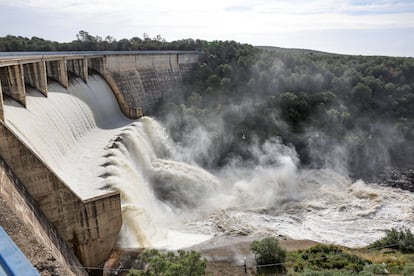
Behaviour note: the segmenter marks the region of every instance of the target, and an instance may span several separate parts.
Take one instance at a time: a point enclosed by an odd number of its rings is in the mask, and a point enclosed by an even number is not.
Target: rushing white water
[[[148,116],[136,121],[127,120],[121,113],[111,90],[100,77],[92,76],[87,85],[81,81],[73,81],[67,90],[53,83],[49,87],[49,97],[45,98],[34,90],[28,90],[26,110],[10,99],[5,99],[5,116],[7,125],[24,141],[83,199],[95,197],[111,188],[119,190],[121,194],[123,222],[118,244],[127,248],[146,247],[176,248],[185,247],[223,233],[249,235],[280,234],[300,239],[304,238],[353,246],[367,244],[383,235],[383,230],[393,227],[407,227],[414,230],[414,197],[412,193],[373,185],[367,185],[361,181],[353,182],[329,170],[309,171],[297,171],[297,158],[293,150],[283,145],[277,140],[270,140],[261,145],[253,145],[250,150],[257,155],[257,164],[244,164],[236,161],[216,172],[208,172],[196,166],[191,157],[191,148],[185,148],[175,145],[158,122]]]

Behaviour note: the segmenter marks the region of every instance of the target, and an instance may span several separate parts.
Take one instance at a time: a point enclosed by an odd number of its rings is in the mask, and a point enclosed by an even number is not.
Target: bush
[[[389,272],[385,264],[369,264],[371,265],[366,265],[363,270],[364,273],[361,274],[365,275],[376,275],[381,274],[379,275],[389,274]]]
[[[346,273],[348,273],[343,271],[354,272],[356,273],[362,271],[364,267],[369,261],[361,258],[355,255],[352,255],[345,252],[339,247],[334,245],[325,245],[321,244],[310,248],[304,251],[300,251],[292,255],[293,268],[295,272],[303,272],[307,268],[313,271],[331,270],[336,271],[340,271]]]
[[[403,274],[405,276],[410,276],[414,275],[414,266],[412,263],[411,265],[407,265],[404,267]]]
[[[306,271],[302,273],[301,276],[357,276],[362,275],[355,272],[344,270],[326,270],[322,271],[304,270]],[[363,274],[363,276],[371,276],[371,275],[372,274]],[[375,276],[374,275],[373,273],[372,276]]]
[[[255,240],[250,245],[250,249],[254,252],[257,265],[258,265],[257,270],[260,273],[265,273],[263,274],[272,273],[280,273],[284,271],[284,263],[286,259],[286,251],[282,248],[281,248],[277,239],[273,237],[269,237],[263,239],[259,241]]]
[[[177,254],[171,252],[165,253],[161,253],[157,250],[153,249],[143,253],[142,260],[145,265],[145,270],[139,270],[131,269],[128,274],[128,276],[153,276],[157,275],[172,276],[183,276],[187,275],[196,276],[204,276],[207,263],[206,259],[201,259],[200,254],[194,251],[189,251],[179,250]]]
[[[414,253],[414,236],[409,229],[402,230],[400,231],[394,228],[386,231],[386,236],[381,239],[376,241],[368,246],[368,248],[379,248],[383,247],[386,248],[390,248],[401,251],[403,253]]]

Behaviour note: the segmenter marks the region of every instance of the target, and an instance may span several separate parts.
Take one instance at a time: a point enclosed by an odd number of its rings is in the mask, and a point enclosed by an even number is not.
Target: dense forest
[[[149,37],[148,34],[144,33],[142,38],[138,37],[134,37],[130,39],[123,39],[117,40],[111,36],[107,36],[104,38],[92,35],[85,31],[80,31],[76,36],[77,39],[70,42],[61,43],[47,40],[37,37],[28,38],[19,36],[8,35],[4,37],[0,37],[0,52],[11,52],[34,51],[123,51],[146,50],[195,50],[205,48],[207,41],[189,39],[185,39],[176,41],[168,42],[159,35],[153,38]]]
[[[382,171],[395,169],[408,170],[414,168],[414,59],[382,56],[353,56],[332,54],[306,50],[292,50],[269,47],[256,47],[231,41],[208,41],[189,39],[167,42],[161,36],[125,39],[117,40],[109,36],[104,39],[81,30],[76,40],[66,43],[54,42],[35,37],[31,38],[8,36],[0,38],[0,51],[56,51],[137,50],[196,50],[201,52],[200,60],[184,78],[184,85],[170,97],[165,97],[153,114],[164,122],[174,140],[185,146],[196,148],[194,153],[196,162],[205,167],[213,169],[228,165],[235,160],[248,163],[255,161],[251,145],[256,145],[256,150],[261,150],[268,140],[278,140],[296,150],[301,166],[313,168],[329,167],[353,177],[373,178]]]
[[[396,170],[411,170],[414,165],[414,58],[352,56],[340,55],[303,50],[289,50],[277,48],[259,48],[230,41],[216,41],[208,43],[199,62],[185,79],[185,88],[181,99],[175,96],[162,104],[159,111],[170,128],[174,139],[186,145],[203,143],[204,147],[195,154],[198,163],[211,168],[226,166],[233,162],[257,163],[257,151],[265,150],[266,141],[278,140],[296,150],[301,165],[310,168],[331,168],[349,176],[375,180],[381,172]],[[208,139],[201,139],[201,133],[208,133]]]

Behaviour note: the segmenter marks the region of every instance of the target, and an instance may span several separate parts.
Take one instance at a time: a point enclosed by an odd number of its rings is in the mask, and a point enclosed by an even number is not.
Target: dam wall
[[[11,208],[17,213],[20,218],[24,219],[24,223],[29,226],[35,234],[41,241],[45,245],[52,251],[53,255],[65,269],[67,272],[71,272],[73,276],[82,275],[87,275],[87,271],[83,269],[81,264],[74,254],[73,250],[69,248],[67,243],[62,239],[54,227],[50,223],[30,194],[22,183],[13,173],[4,160],[0,157],[0,194],[7,204]]]
[[[97,198],[90,199],[86,202],[79,199],[63,181],[58,178],[39,158],[2,123],[0,127],[0,152],[7,165],[23,184],[26,190],[36,204],[31,206],[38,207],[38,212],[43,214],[59,235],[67,244],[84,266],[95,267],[101,264],[108,256],[117,238],[122,222],[120,211],[120,201],[118,192],[108,193]],[[22,216],[25,221],[29,220],[33,226],[37,217],[31,216]]]
[[[127,117],[133,119],[140,118],[146,110],[150,111],[163,96],[172,92],[181,80],[181,76],[198,60],[198,52],[146,52],[144,53],[119,53],[115,54],[99,53],[80,53],[68,55],[49,55],[0,58],[0,180],[0,191],[10,205],[35,231],[39,238],[56,252],[56,257],[69,266],[75,275],[84,275],[84,270],[79,268],[76,257],[84,267],[96,267],[102,265],[107,258],[116,241],[122,225],[121,202],[119,191],[101,192],[98,196],[85,199],[80,196],[51,169],[33,149],[17,135],[6,123],[3,102],[5,96],[14,100],[24,108],[26,107],[26,87],[32,87],[41,92],[44,97],[48,98],[48,80],[55,80],[64,88],[69,88],[72,76],[79,77],[87,84],[90,71],[99,73],[111,88],[122,112]]]
[[[105,68],[103,72],[104,77],[108,82],[116,95],[124,114],[131,118],[137,117],[138,112],[150,113],[153,108],[161,98],[170,93],[178,86],[182,79],[182,74],[189,70],[192,64],[198,61],[198,53],[168,53],[169,54],[133,55],[107,56],[104,60],[103,68]]]
[[[136,119],[142,117],[144,113],[150,113],[158,101],[165,95],[172,92],[180,83],[185,72],[189,71],[191,67],[199,59],[199,52],[183,51],[143,51],[139,52],[127,52],[113,53],[99,52],[87,53],[79,52],[69,55],[49,55],[39,56],[9,57],[0,59],[0,92],[11,97],[24,106],[26,94],[25,85],[29,85],[37,89],[47,97],[47,78],[53,79],[65,87],[69,87],[69,76],[73,75],[81,78],[87,83],[89,72],[92,70],[98,73],[107,81],[114,93],[123,114],[129,118]],[[4,117],[1,102],[0,119],[4,121]]]

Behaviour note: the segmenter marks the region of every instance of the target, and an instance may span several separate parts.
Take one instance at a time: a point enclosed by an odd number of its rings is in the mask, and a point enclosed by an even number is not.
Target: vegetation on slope
[[[174,123],[170,123],[172,136],[178,141],[187,141],[192,129],[201,128],[211,135],[214,147],[207,148],[204,154],[199,155],[198,162],[204,166],[220,167],[232,160],[252,160],[253,156],[247,149],[253,142],[261,144],[270,139],[280,136],[285,144],[293,145],[299,155],[302,165],[313,167],[330,167],[357,177],[372,177],[385,168],[412,168],[414,163],[414,58],[348,56],[308,52],[260,50],[251,46],[229,41],[208,43],[199,62],[186,78],[186,86],[182,98],[176,97],[167,100],[159,112],[166,122],[174,118]]]
[[[128,273],[128,276],[150,276],[154,275],[177,276],[198,276],[205,275],[205,271],[207,262],[204,258],[203,260],[198,252],[179,250],[176,254],[172,252],[162,253],[157,250],[153,249],[144,252],[141,258],[144,266],[141,270],[133,269]]]
[[[383,248],[381,247],[391,248],[399,251],[403,253],[414,253],[414,236],[412,232],[408,229],[402,230],[398,230],[394,228],[386,231],[386,236],[379,240],[369,245],[367,248]]]
[[[258,273],[274,275],[283,271],[288,275],[304,275],[309,276],[338,275],[362,275],[366,276],[394,274],[405,275],[413,275],[414,269],[414,256],[412,248],[414,244],[410,230],[400,230],[392,229],[387,232],[385,237],[373,243],[365,248],[359,248],[353,249],[340,246],[319,244],[308,249],[289,252],[285,252],[273,238],[266,238],[259,241],[254,241],[251,245],[252,252],[255,253]],[[273,256],[278,256],[276,261]]]
[[[400,250],[394,250],[395,243],[413,243],[407,240],[406,235],[409,230],[399,231],[394,229],[387,232],[386,236],[367,247],[353,249],[340,246],[319,244],[305,250],[287,251],[281,247],[277,239],[273,237],[269,237],[253,241],[250,245],[250,249],[255,258],[256,262],[247,264],[246,268],[249,274],[253,271],[259,275],[323,276],[327,275],[332,276],[368,276],[393,274],[394,275],[413,275],[414,269],[414,253],[404,253]],[[143,253],[138,261],[133,261],[135,269],[130,270],[129,275],[205,275],[212,271],[206,270],[206,260],[201,257],[199,253],[181,250],[176,253],[168,252],[162,253],[157,250],[148,250]],[[244,267],[221,261],[219,267],[227,267],[226,272],[230,274],[240,273]]]

